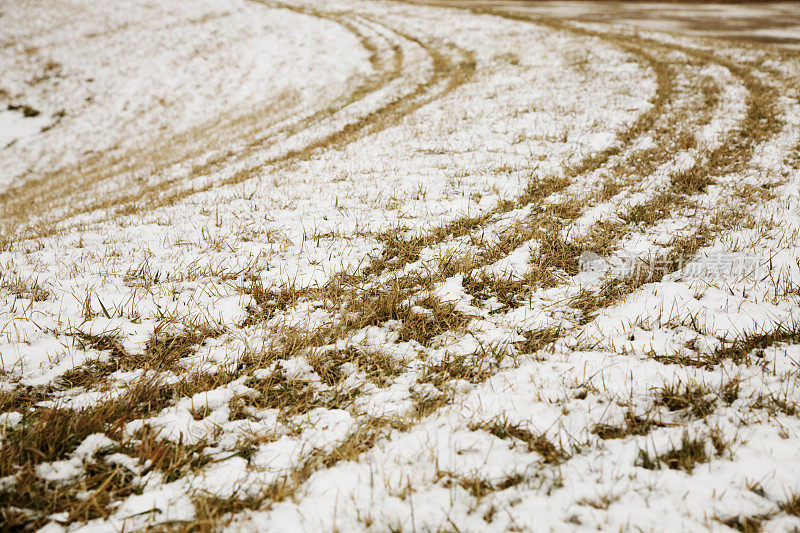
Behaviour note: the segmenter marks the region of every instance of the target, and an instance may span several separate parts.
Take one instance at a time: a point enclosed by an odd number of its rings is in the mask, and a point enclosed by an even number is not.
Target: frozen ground
[[[0,5],[0,497],[0,525],[50,531],[186,530],[507,531],[586,529],[796,531],[800,526],[800,178],[800,15],[792,4],[717,6],[479,2],[410,3],[345,0],[323,2],[76,0],[47,3],[26,0]]]

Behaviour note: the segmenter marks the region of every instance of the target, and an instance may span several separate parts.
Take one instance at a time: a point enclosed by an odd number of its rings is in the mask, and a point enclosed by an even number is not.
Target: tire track
[[[262,303],[262,310],[248,324],[271,317],[277,312],[287,309],[303,298],[340,302],[349,295],[352,300],[359,301],[363,296],[365,289],[369,300],[378,301],[383,297],[380,289],[359,279],[351,280],[346,276],[335,276],[333,282],[320,289],[308,292],[302,291],[292,291],[290,295],[279,295],[259,287],[251,288],[249,293]],[[626,146],[632,143],[641,135],[646,134],[655,123],[661,120],[674,91],[674,86],[670,79],[669,71],[662,67],[655,69],[658,74],[659,87],[654,105],[621,134],[621,146],[613,146],[598,154],[591,155],[567,171],[569,176],[579,176],[601,166],[623,151]],[[387,269],[372,271],[380,286],[384,285],[385,292],[390,295],[393,291],[385,286],[385,282],[380,282],[380,276],[389,277],[389,285],[412,286],[418,281],[414,275],[401,280],[392,277],[392,272],[398,272],[408,261]],[[372,322],[379,317],[366,315],[360,318],[352,318],[345,320],[344,331],[339,330],[339,336]],[[520,208],[535,202],[540,202],[544,199],[543,195],[529,192],[514,204],[514,208]],[[435,238],[434,242],[440,242],[450,237],[459,230],[455,227],[453,231],[441,231],[434,234]],[[648,64],[660,65],[652,54],[648,54],[636,48],[628,46],[629,50],[637,50]],[[439,53],[437,73],[448,72],[452,67],[448,67],[443,54]],[[464,80],[456,79],[457,83],[449,81],[444,90],[449,92]],[[410,103],[415,110],[428,101],[428,98]],[[474,231],[490,220],[491,216],[481,218],[481,224],[468,228]],[[555,183],[559,190],[568,185],[568,181],[560,180]],[[399,117],[406,113],[407,109],[391,109]],[[415,94],[423,93],[424,86],[419,86]],[[428,287],[436,278],[432,277],[425,282]],[[422,242],[417,245],[417,252],[422,249]],[[279,302],[277,308],[272,302]],[[389,262],[384,262],[383,266],[388,266]],[[669,129],[664,136],[671,134]],[[370,119],[364,119],[368,125]]]
[[[349,294],[352,298],[354,290],[358,295],[361,291],[362,282],[357,280],[357,286],[352,286],[346,283],[338,287],[327,287],[323,289],[322,294],[315,294],[313,298],[320,298],[325,292],[329,293],[332,291],[336,294],[336,298],[329,298],[335,301],[337,301],[345,297]],[[340,331],[338,337],[340,338],[348,332],[372,322],[375,317],[371,318],[368,316],[361,319],[347,320],[347,324],[344,331]],[[311,295],[299,293],[290,298],[282,300],[280,309],[285,309],[293,305],[302,297],[311,297]],[[429,286],[435,281],[441,281],[452,275],[453,271],[433,275],[426,281],[425,285]],[[547,223],[543,226],[539,225],[533,229],[529,228],[528,237],[535,235],[543,229],[548,230],[552,229],[547,225],[552,224],[552,220],[548,219]],[[409,286],[418,281],[412,277],[405,280],[400,280],[394,279],[390,281],[397,284]],[[367,291],[371,294],[380,299],[381,297],[381,291],[372,286],[368,286]],[[271,293],[266,293],[262,299],[275,299],[275,294]],[[479,300],[485,300],[488,296],[485,294],[473,294],[479,297]],[[610,151],[603,157],[604,161],[611,157]],[[270,310],[269,316],[279,309],[275,308]],[[468,275],[472,272],[468,271],[464,273]],[[651,123],[649,117],[646,123]],[[485,262],[477,266],[484,266]],[[519,241],[519,236],[515,238]],[[570,262],[574,259],[569,258]],[[585,163],[581,167],[585,167]],[[359,300],[356,296],[355,300]]]
[[[711,182],[712,177],[741,170],[747,163],[755,147],[777,133],[777,118],[774,114],[774,101],[769,98],[770,91],[750,72],[738,65],[715,57],[715,60],[725,64],[730,70],[742,79],[750,94],[746,124],[735,127],[717,149],[712,152],[703,164],[696,165],[689,172],[693,178],[693,185],[687,186],[685,174],[673,176],[670,185],[670,194],[675,194],[677,198],[687,198],[695,194],[702,194]],[[288,475],[281,489],[295,491],[315,472],[335,465],[343,454],[342,448],[353,448],[355,443],[347,441],[338,448],[320,457],[313,457],[299,467],[295,472]],[[351,436],[358,441],[356,447],[361,455],[373,447],[386,435],[379,418],[368,420]],[[695,250],[711,239],[711,235],[705,236],[693,235],[690,241]],[[434,403],[433,409],[423,409],[420,414],[427,417],[440,408],[446,408],[447,402]],[[494,372],[479,372],[480,377],[474,384],[486,381]],[[624,287],[624,294],[630,294],[638,288],[634,285]],[[759,102],[754,94],[766,94],[767,102]],[[652,225],[670,214],[671,210],[662,217],[658,217],[647,225]],[[683,47],[683,52],[695,54],[699,52]],[[440,384],[447,388],[447,379]],[[744,138],[746,142],[735,142]],[[461,375],[453,379],[464,379]]]
[[[439,45],[439,48],[427,43],[416,37],[392,30],[386,26],[373,21],[368,21],[373,25],[381,28],[386,32],[420,47],[431,59],[433,70],[431,76],[416,85],[411,92],[393,100],[387,104],[360,117],[355,121],[311,144],[237,173],[230,179],[222,183],[211,184],[201,190],[208,190],[214,187],[238,182],[250,177],[252,173],[264,170],[268,167],[285,169],[312,155],[316,150],[340,148],[367,135],[380,131],[397,123],[404,117],[436,99],[443,97],[468,80],[474,71],[475,66],[474,61],[468,52]],[[194,190],[177,192],[165,198],[159,198],[159,205],[165,205],[201,191]],[[193,344],[201,344],[206,337],[194,339]],[[306,7],[288,7],[305,13]],[[394,72],[383,81],[387,83],[394,79]],[[362,90],[366,95],[380,88],[376,86],[369,91]],[[254,0],[261,3],[274,4],[268,0]],[[156,196],[160,195],[161,191],[153,189],[152,194]]]
[[[183,177],[167,180],[106,201],[97,202],[55,219],[40,223],[28,233],[38,236],[45,236],[63,230],[72,225],[86,223],[82,221],[70,223],[70,219],[83,213],[112,211],[94,223],[170,205],[187,197],[219,187],[239,183],[269,169],[285,169],[312,156],[318,150],[338,149],[365,136],[376,133],[399,122],[405,116],[436,99],[443,97],[470,78],[475,68],[474,60],[468,52],[450,49],[445,46],[433,46],[364,17],[349,17],[369,24],[376,33],[389,33],[394,38],[421,48],[429,57],[433,66],[433,74],[415,86],[411,91],[368,113],[315,141],[263,162],[248,166],[229,177],[191,189],[169,190],[170,186],[187,180]],[[290,131],[292,136],[318,128],[325,119],[333,118],[338,113],[375,93],[400,77],[402,72],[402,56],[396,51],[392,69],[386,74],[361,86],[339,102],[334,110],[328,109],[303,121],[301,127]],[[300,13],[329,18],[356,32],[356,24],[340,20],[349,16],[305,7],[272,2],[268,0],[252,0],[266,5],[277,6]],[[202,165],[198,170],[201,174],[221,168],[231,161],[223,160],[210,165]],[[377,47],[364,45],[369,49]]]
[[[340,149],[362,138],[376,133],[396,124],[404,117],[411,114],[421,107],[448,94],[470,78],[475,68],[474,60],[468,52],[461,50],[450,51],[441,46],[437,48],[424,42],[417,38],[397,31],[364,17],[367,21],[424,50],[431,60],[433,67],[433,74],[427,79],[417,84],[412,91],[348,123],[344,127],[329,134],[300,148],[294,149],[280,156],[237,172],[233,176],[196,189],[170,192],[165,195],[161,189],[145,191],[134,196],[133,202],[140,202],[141,197],[152,200],[147,206],[147,210],[170,205],[189,196],[205,192],[216,187],[237,184],[267,170],[285,170],[311,157],[316,151]]]
[[[402,51],[387,38],[353,17],[307,8],[291,8],[275,2],[254,0],[271,7],[288,9],[297,13],[334,22],[353,33],[370,56],[370,62],[376,74],[363,76],[348,94],[340,96],[324,109],[310,114],[303,113],[295,106],[286,106],[280,101],[261,110],[212,127],[204,124],[176,137],[158,142],[153,150],[145,153],[123,154],[109,161],[101,155],[73,169],[60,169],[35,180],[30,180],[16,188],[0,194],[0,221],[10,228],[4,232],[11,235],[14,223],[24,229],[23,235],[42,237],[67,229],[62,224],[72,218],[98,210],[110,209],[121,204],[130,206],[136,197],[146,191],[152,194],[167,186],[188,179],[184,175],[160,181],[156,185],[128,192],[123,189],[136,185],[128,181],[123,188],[115,183],[116,192],[107,191],[110,197],[67,207],[75,194],[91,187],[100,188],[102,182],[150,170],[155,163],[157,172],[163,174],[202,155],[209,148],[207,144],[198,147],[190,145],[196,137],[226,138],[229,144],[232,135],[235,142],[247,141],[246,146],[235,153],[226,150],[207,161],[194,163],[189,175],[207,174],[248,157],[267,146],[272,146],[302,131],[310,129],[349,106],[388,85],[401,76],[403,67]],[[188,151],[163,160],[160,155],[163,147],[175,145],[188,145]],[[40,219],[31,223],[32,214],[22,206],[30,206],[34,197]],[[24,212],[26,220],[14,220],[14,213]],[[293,118],[296,113],[306,115],[299,119]],[[254,133],[261,133],[253,140]]]
[[[280,488],[271,488],[268,493],[276,492],[281,494],[292,493],[298,489],[314,472],[333,466],[346,454],[342,449],[349,449],[355,446],[361,453],[371,448],[381,440],[382,426],[380,419],[369,419],[353,436],[354,441],[348,440],[332,452],[320,455],[315,455],[299,466],[297,470],[287,476],[286,481],[279,482]],[[426,415],[432,412],[428,409],[422,409],[420,415]],[[329,335],[322,335],[326,340],[330,342]],[[446,386],[446,381],[441,384]],[[484,379],[489,376],[485,374]],[[340,336],[335,338],[344,338]]]
[[[396,237],[393,233],[385,236],[385,248],[382,256],[373,260],[365,273],[375,278],[380,284],[382,277],[392,283],[397,281],[396,277],[408,264],[418,260],[420,252],[423,248],[441,243],[449,239],[483,232],[492,224],[497,223],[497,217],[532,206],[536,208],[529,218],[533,221],[522,232],[514,231],[498,244],[489,255],[472,263],[476,268],[486,266],[490,260],[498,260],[497,251],[502,256],[543,230],[552,231],[553,217],[545,218],[548,211],[557,212],[560,218],[571,221],[580,215],[581,209],[572,214],[564,214],[570,202],[557,202],[541,208],[542,203],[548,197],[557,195],[583,175],[604,165],[622,152],[624,147],[648,132],[660,120],[669,121],[664,113],[675,89],[670,72],[661,61],[656,71],[659,75],[659,90],[653,107],[620,135],[622,146],[613,146],[596,155],[591,155],[569,169],[565,177],[547,179],[536,184],[520,197],[513,201],[503,203],[494,210],[476,217],[458,219],[435,229],[429,234],[420,238],[409,240]],[[327,293],[336,293],[338,298],[344,293],[358,288],[342,285],[342,277],[334,277],[333,282],[326,287],[308,292],[292,291],[292,298],[278,297],[282,302],[281,309],[294,304],[299,298],[320,299]],[[662,162],[668,157],[662,143],[677,135],[677,126],[670,125],[658,133],[660,156],[651,158],[652,165]],[[634,46],[625,45],[629,51],[636,50],[639,55],[652,62],[656,61],[653,56]],[[635,158],[640,151],[634,151],[626,157]],[[362,280],[357,280],[357,285],[363,285]],[[472,254],[482,255],[476,249]],[[592,204],[584,201],[584,206]],[[615,167],[623,163],[616,162]]]
[[[667,67],[669,63],[643,49],[618,39],[608,39],[614,45],[621,47],[655,72],[657,88],[651,108],[640,115],[631,125],[619,132],[615,143],[598,153],[590,155],[567,169],[564,176],[545,178],[527,189],[521,196],[513,200],[505,201],[490,211],[473,217],[462,217],[435,228],[422,237],[409,239],[398,235],[398,231],[391,230],[378,237],[384,242],[384,249],[380,256],[371,258],[364,274],[377,279],[391,276],[419,258],[419,254],[423,248],[442,243],[449,239],[462,237],[471,233],[478,233],[501,217],[529,206],[540,204],[548,196],[558,194],[571,184],[575,178],[594,172],[625,152],[638,139],[652,130],[655,124],[664,119],[667,107],[675,96],[675,84]],[[291,296],[283,295],[276,298],[282,302],[280,309],[286,309],[303,297],[317,299],[322,294],[333,292],[340,293],[346,290],[341,284],[348,276],[334,276],[332,283],[321,289],[308,292],[291,290]],[[665,139],[674,133],[668,129],[660,137]],[[270,309],[270,313],[279,309]]]
[[[644,232],[673,217],[682,209],[688,206],[722,175],[737,172],[747,168],[757,145],[767,142],[776,135],[781,125],[773,90],[757,76],[756,70],[734,61],[728,61],[713,53],[682,47],[682,53],[703,55],[705,61],[722,64],[742,80],[749,93],[745,121],[730,130],[721,145],[685,172],[672,175],[668,190],[659,194],[662,202],[668,200],[670,205],[639,225],[627,227],[604,244],[605,253],[613,253],[622,239],[631,235],[631,230]],[[242,508],[269,508],[272,502],[292,498],[314,473],[330,468],[342,461],[356,459],[384,440],[390,428],[407,433],[423,419],[448,405],[453,381],[470,381],[474,387],[494,375],[495,367],[485,368],[479,354],[474,355],[479,364],[469,370],[471,374],[453,374],[457,369],[447,368],[443,362],[438,369],[423,361],[414,370],[418,382],[434,383],[444,393],[439,399],[419,399],[405,420],[392,424],[378,417],[361,416],[359,425],[345,440],[330,451],[315,449],[281,481],[266,489],[261,499],[252,499],[242,504]],[[529,222],[528,235],[510,237],[500,252],[505,257],[508,248],[524,237],[545,238],[564,229],[575,216],[557,216]],[[376,282],[365,289],[380,299],[392,288],[391,283],[400,283],[413,294],[420,287],[411,285],[415,280],[395,277],[388,282],[385,278],[399,272],[398,262],[388,259],[385,268],[372,272]],[[710,231],[700,230],[685,240],[675,243],[672,248],[684,254],[691,253],[724,230],[725,225]],[[345,146],[354,139],[381,129],[381,125],[368,121],[341,139],[326,138],[327,142],[311,150]],[[370,309],[359,309],[355,323],[345,316],[344,331],[337,331],[333,339],[346,339],[355,327],[364,327],[365,321],[380,324],[380,317],[369,316]],[[422,91],[415,100],[387,110],[385,119],[391,120],[410,109],[416,111],[426,100],[440,97],[436,91]],[[329,346],[332,342],[326,332],[317,333],[306,346],[295,346],[281,356],[297,355],[311,347]],[[640,280],[621,286],[619,280],[612,280],[610,288],[616,299],[635,291]],[[339,281],[344,283],[341,293],[353,297],[364,291],[363,280]],[[431,274],[423,285],[445,279],[458,270],[442,268]],[[530,353],[547,346],[551,341],[545,336],[521,349],[520,353]],[[454,226],[433,235],[442,242],[461,234],[462,230]],[[486,228],[498,221],[490,217],[477,221],[464,235]],[[541,204],[552,192],[548,189],[541,194],[524,199],[531,204]],[[293,165],[304,156],[298,153],[284,160],[276,161],[275,165]],[[653,40],[650,52],[655,57],[659,46],[662,50],[671,46]],[[613,160],[620,152],[610,153],[600,164],[621,164]],[[479,302],[484,302],[496,294],[475,293]],[[443,75],[439,83],[447,87],[456,82]],[[283,310],[298,302],[298,298],[293,298],[280,305]],[[356,411],[353,405],[346,402],[335,407]],[[600,309],[609,307],[615,300],[599,301]],[[562,464],[560,460],[544,467],[556,469]],[[493,492],[493,487],[483,487],[481,494]],[[568,247],[548,253],[562,253],[572,250]],[[568,179],[558,191],[562,191],[572,183]],[[576,174],[575,179],[591,171],[587,169]],[[554,288],[563,289],[566,285],[557,281]],[[226,383],[242,375],[226,376]],[[504,213],[517,208],[517,203],[513,203]],[[573,300],[570,304],[575,308],[582,304]],[[543,217],[547,214],[540,211],[535,214]],[[737,347],[737,354],[745,347]],[[225,383],[214,382],[215,387]],[[205,388],[211,386],[206,379]],[[668,115],[662,117],[669,123]],[[735,223],[733,218],[726,225]],[[661,135],[668,139],[670,134]],[[444,68],[444,60],[439,66]],[[497,254],[484,254],[493,257]]]
[[[655,204],[664,204],[669,207],[655,212],[638,229],[645,229],[664,219],[677,207],[685,206],[691,196],[703,192],[712,182],[712,176],[739,170],[750,155],[757,144],[775,132],[775,124],[760,124],[760,120],[771,117],[771,107],[774,103],[770,90],[743,67],[720,58],[716,58],[716,62],[725,67],[742,80],[751,95],[748,105],[748,116],[750,123],[748,127],[735,129],[713,152],[688,170],[672,176],[667,190],[658,194],[648,208]],[[714,59],[711,54],[675,45],[665,45],[665,49],[678,51],[709,61]],[[619,232],[604,240],[603,248],[610,249],[628,234]],[[528,17],[516,14],[510,14],[509,19],[531,21]],[[753,94],[763,95],[768,101],[759,103],[753,101]],[[559,232],[565,228],[560,219],[549,222],[556,224]],[[488,11],[493,15],[506,17],[504,12]],[[657,42],[650,40],[650,45],[659,46]],[[629,214],[622,218],[631,218]],[[594,229],[598,229],[598,225],[594,224]]]

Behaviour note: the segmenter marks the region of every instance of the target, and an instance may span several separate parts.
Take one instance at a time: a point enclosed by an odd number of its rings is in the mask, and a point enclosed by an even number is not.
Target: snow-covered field
[[[800,530],[800,56],[800,14],[795,4],[727,6],[624,5],[455,1],[432,4],[363,0],[17,1],[0,6],[0,527],[50,531],[213,530],[323,531]]]

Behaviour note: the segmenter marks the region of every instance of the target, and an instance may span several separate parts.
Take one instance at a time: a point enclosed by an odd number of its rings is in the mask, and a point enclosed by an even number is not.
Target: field
[[[17,0],[0,6],[0,530],[89,531],[464,531],[635,530],[800,531],[800,10],[796,3],[681,4],[576,2],[311,0],[59,1]]]

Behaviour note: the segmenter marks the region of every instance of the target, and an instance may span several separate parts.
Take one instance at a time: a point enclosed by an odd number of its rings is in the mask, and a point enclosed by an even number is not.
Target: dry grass
[[[791,398],[787,392],[781,393],[759,393],[750,404],[751,409],[764,410],[771,416],[782,415],[790,417],[797,417],[800,413],[800,402]]]
[[[131,473],[120,467],[107,464],[100,459],[84,464],[87,473],[65,484],[46,481],[36,474],[36,464],[66,459],[90,435],[103,432],[121,442],[120,448],[138,456],[143,461],[150,460],[150,468],[163,467],[168,474],[183,460],[178,452],[161,458],[171,445],[158,445],[151,439],[143,438],[134,445],[126,445],[120,431],[125,423],[166,406],[172,400],[160,383],[144,381],[130,386],[119,398],[106,401],[89,408],[77,410],[48,407],[29,411],[18,426],[6,429],[3,441],[3,453],[0,457],[0,477],[14,476],[15,482],[4,495],[7,504],[3,507],[4,519],[10,525],[30,527],[45,524],[49,514],[67,511],[71,520],[83,521],[100,516],[108,516],[112,511],[107,506],[112,502],[138,490]],[[14,512],[13,508],[36,510],[33,516]]]
[[[763,524],[771,515],[766,515],[744,516],[738,516],[720,520],[720,522],[731,529],[745,533],[760,533],[763,529]]]
[[[523,332],[524,340],[515,345],[521,354],[532,354],[552,346],[561,336],[561,330],[557,327],[537,330]]]
[[[649,434],[655,428],[666,427],[664,423],[653,419],[648,416],[638,416],[631,411],[628,411],[625,416],[624,425],[618,426],[606,424],[597,424],[592,428],[592,432],[602,439],[618,439],[630,436],[640,436]]]
[[[130,371],[139,369],[147,371],[183,371],[179,364],[180,360],[193,354],[198,344],[207,339],[219,336],[224,331],[206,327],[195,328],[180,334],[172,333],[157,333],[149,340],[142,353],[130,353],[124,349],[119,339],[111,335],[91,335],[79,333],[72,336],[82,348],[91,348],[105,353],[104,358],[91,361],[66,372],[60,376],[59,381],[70,387],[83,387],[88,388],[101,384],[112,374],[119,371]]]
[[[708,462],[711,458],[706,451],[706,440],[699,438],[691,438],[688,432],[684,432],[681,438],[680,445],[675,447],[656,457],[651,457],[647,451],[640,449],[637,465],[650,470],[655,470],[665,467],[674,470],[683,470],[691,474],[696,465]],[[724,451],[726,445],[720,440],[712,439],[718,455]]]
[[[538,453],[546,464],[558,464],[568,457],[565,451],[555,445],[544,435],[535,435],[521,425],[512,423],[506,419],[500,419],[490,424],[485,424],[475,425],[470,428],[474,431],[482,429],[501,439],[509,439],[518,441],[524,444],[529,451]]]
[[[50,292],[37,280],[27,280],[23,279],[18,276],[7,276],[3,273],[0,273],[0,290],[5,290],[11,293],[14,297],[29,300],[33,302],[42,302],[48,300],[51,296]]]
[[[793,494],[785,501],[781,505],[781,510],[792,516],[800,517],[800,494]]]
[[[281,479],[262,490],[258,495],[241,498],[222,499],[201,494],[195,496],[195,507],[198,514],[194,522],[178,525],[180,531],[202,531],[213,530],[229,521],[233,511],[248,509],[267,508],[272,504],[290,499],[308,478],[315,472],[324,468],[329,468],[341,462],[354,460],[361,454],[371,449],[386,432],[391,430],[395,422],[379,419],[371,419],[361,425],[332,450],[328,452],[319,451],[311,452],[304,462]]]
[[[314,387],[305,382],[288,379],[280,371],[276,371],[264,378],[251,378],[246,382],[247,386],[257,391],[257,396],[235,399],[236,410],[230,418],[246,418],[249,413],[249,408],[257,410],[268,409],[279,409],[282,415],[289,416],[306,413],[315,407],[323,405],[322,399]],[[240,412],[242,416],[237,416]]]
[[[736,364],[750,364],[764,358],[764,350],[781,343],[792,344],[800,343],[800,324],[778,324],[774,330],[757,333],[744,334],[741,339],[720,348],[710,355],[708,360],[714,364],[720,364],[728,359]]]
[[[349,347],[343,350],[336,349],[328,351],[316,353],[309,356],[309,362],[316,373],[320,375],[323,381],[331,386],[336,386],[347,377],[342,371],[342,365],[349,363],[354,366],[355,372],[365,374],[367,378],[379,386],[387,386],[395,378],[403,372],[405,365],[394,358],[389,354],[378,350],[370,349],[362,349],[355,347]]]
[[[700,418],[704,418],[713,412],[716,408],[716,399],[712,394],[711,390],[701,385],[691,384],[683,385],[679,384],[664,386],[657,394],[655,405],[663,406],[673,412],[677,411],[690,413],[694,416]]]
[[[506,479],[493,483],[477,477],[462,477],[456,479],[457,483],[464,489],[468,491],[473,498],[480,499],[495,492],[504,490],[518,485],[524,481],[524,477],[518,474],[508,476]],[[441,472],[438,474],[445,479],[450,480],[452,474]],[[449,487],[450,483],[445,482],[443,486]]]
[[[464,356],[456,356],[448,354],[442,362],[425,366],[420,381],[426,383],[430,383],[439,388],[444,388],[451,380],[464,380],[473,383],[480,383],[484,381],[493,373],[489,362],[484,357],[476,361],[474,358]]]
[[[194,166],[189,175],[170,179],[160,178],[155,185],[141,185],[137,187],[118,187],[119,194],[75,208],[69,208],[76,190],[84,190],[91,184],[104,179],[117,178],[119,174],[114,164],[101,160],[98,174],[86,174],[86,163],[70,171],[42,178],[38,188],[32,180],[25,188],[7,192],[0,199],[5,201],[0,216],[1,226],[39,236],[52,234],[57,223],[86,212],[108,210],[112,217],[124,216],[172,204],[191,195],[222,185],[232,185],[249,179],[265,169],[283,169],[309,158],[322,149],[340,148],[366,135],[388,128],[429,102],[442,97],[467,81],[475,71],[476,64],[469,51],[456,50],[457,59],[451,58],[452,50],[436,48],[412,36],[395,31],[399,37],[417,43],[428,53],[433,63],[433,74],[414,90],[363,116],[332,133],[301,148],[288,151],[282,155],[240,170],[230,177],[199,188],[187,189],[180,184],[212,173],[225,164],[230,164],[281,138],[310,128],[333,116],[338,111],[389,84],[400,75],[403,65],[402,55],[388,62],[377,56],[377,47],[344,15],[319,9],[282,4],[284,8],[337,22],[353,32],[371,54],[378,75],[369,77],[326,109],[313,115],[284,131],[261,138],[235,157],[227,152],[209,162]],[[163,168],[190,160],[192,156],[180,152],[181,141],[173,139],[166,146],[178,146],[177,153],[162,154],[157,152],[151,156],[155,161],[144,159],[151,168]],[[39,216],[61,215],[31,227],[24,226],[33,213],[30,209],[32,193],[38,198],[46,195],[52,199],[48,202],[37,200],[36,205],[45,208],[35,213]],[[123,165],[142,160],[141,153],[123,155]],[[62,181],[66,191],[53,187],[56,178]],[[162,163],[161,158],[167,158],[170,164]],[[278,109],[285,103],[272,104]]]
[[[608,256],[634,231],[643,231],[694,206],[694,197],[706,191],[719,175],[741,170],[756,146],[779,128],[773,92],[747,69],[710,53],[628,36],[608,35],[536,19],[556,28],[604,39],[629,51],[656,74],[657,88],[652,108],[620,133],[613,147],[592,155],[556,176],[531,175],[530,185],[518,199],[503,201],[489,212],[448,222],[419,237],[397,227],[378,236],[384,250],[360,274],[341,274],[320,288],[266,286],[254,275],[240,288],[257,303],[244,326],[269,323],[301,302],[318,302],[334,316],[332,323],[311,332],[279,328],[268,351],[247,355],[235,371],[201,374],[186,373],[180,364],[206,339],[223,333],[210,328],[189,330],[182,334],[156,334],[140,354],[128,353],[115,336],[73,335],[78,344],[103,352],[103,357],[63,374],[59,386],[92,388],[102,385],[113,372],[136,370],[183,373],[176,383],[153,381],[134,384],[119,397],[82,410],[36,407],[37,403],[53,397],[53,388],[20,388],[0,394],[0,411],[27,411],[22,423],[4,435],[0,476],[16,476],[1,518],[12,527],[44,525],[48,514],[68,510],[70,520],[81,521],[110,515],[110,504],[141,489],[130,472],[99,459],[86,465],[86,475],[64,486],[46,482],[34,474],[37,463],[67,458],[90,433],[105,433],[120,443],[116,448],[172,481],[201,470],[209,461],[202,453],[208,442],[189,445],[165,441],[147,426],[132,439],[121,436],[124,423],[156,413],[180,398],[221,386],[281,359],[304,357],[329,389],[322,391],[312,383],[289,378],[280,370],[245,382],[256,393],[232,399],[230,420],[249,418],[266,409],[277,409],[283,421],[320,407],[350,410],[360,390],[344,390],[343,382],[355,371],[380,387],[390,386],[407,368],[387,353],[355,347],[330,350],[330,346],[369,326],[398,322],[399,339],[431,348],[443,335],[467,332],[472,318],[455,311],[455,306],[426,295],[436,283],[463,273],[465,289],[480,305],[493,298],[508,307],[522,305],[535,290],[560,287],[578,272],[577,258],[584,249]],[[563,239],[562,230],[584,212],[586,199],[573,197],[547,202],[581,177],[606,165],[616,173],[600,185],[592,202],[612,200],[638,180],[644,179],[677,151],[697,148],[691,128],[710,119],[719,101],[718,88],[706,80],[697,85],[699,106],[682,109],[675,103],[673,52],[684,54],[699,65],[721,63],[742,79],[749,92],[746,118],[718,149],[703,154],[696,166],[673,176],[667,189],[620,215],[622,222],[599,221],[582,239]],[[179,530],[206,531],[228,522],[234,513],[290,499],[315,471],[358,458],[395,429],[406,430],[415,422],[450,404],[455,383],[481,384],[496,373],[509,350],[493,349],[469,356],[446,355],[439,363],[422,365],[419,382],[433,384],[441,395],[415,397],[415,406],[406,418],[369,420],[331,451],[311,453],[295,470],[257,496],[224,499],[202,494],[195,495],[196,521],[175,526]],[[432,56],[434,74],[413,93],[386,105],[327,137],[273,161],[242,170],[228,182],[242,181],[265,168],[286,168],[322,149],[339,147],[398,123],[403,117],[468,81],[476,67],[471,55],[416,41]],[[743,216],[739,214],[673,239],[666,267],[641,269],[631,277],[607,280],[597,291],[585,291],[568,303],[583,314],[579,326],[647,283],[657,281]],[[55,185],[46,209],[68,201],[76,188],[90,186],[139,167],[126,154],[118,159],[93,161],[87,172],[45,177],[29,191],[11,190],[0,218],[24,225],[21,207],[36,192]],[[739,396],[738,382],[732,381],[715,391],[701,385],[668,385],[655,391],[654,406],[690,419],[706,419],[722,402],[730,406]],[[504,418],[491,423],[470,426],[539,454],[545,464],[556,467],[569,460],[569,453],[548,439]],[[103,206],[127,215],[179,200],[192,192],[164,180],[156,186],[72,210],[63,218]],[[710,460],[705,439],[684,433],[679,444],[655,457],[642,450],[636,464],[647,469],[669,468],[688,472]],[[778,342],[800,342],[797,327],[749,336],[716,352],[702,364],[744,363]],[[429,274],[399,274],[428,247],[456,238],[470,238],[476,252],[466,257],[443,257]],[[530,240],[540,243],[526,275],[520,281],[487,276],[480,271]],[[601,439],[619,439],[646,435],[668,425],[650,413],[639,415],[629,410],[621,425],[597,424],[590,430]],[[357,87],[339,106],[360,99],[400,75],[403,57],[373,57],[378,75]],[[532,207],[532,217],[506,231],[491,246],[476,236],[505,214],[524,206]],[[560,328],[524,332],[525,341],[514,344],[514,354],[537,354],[552,346],[564,335]],[[441,474],[479,498],[524,482],[517,474],[494,484],[479,478],[457,478]],[[0,287],[19,297],[42,302],[51,295],[35,281],[4,280]],[[798,407],[788,399],[762,396],[752,406],[794,416]],[[148,152],[143,159],[171,164],[192,158],[192,154],[179,146],[174,153]],[[764,517],[737,517],[722,522],[741,531],[758,530]],[[229,154],[192,169],[193,176],[206,175],[233,160]],[[648,132],[656,138],[658,147],[624,152],[632,142]],[[800,500],[794,495],[782,507],[787,514],[800,515]],[[709,435],[718,456],[728,446],[719,436]],[[147,283],[160,281],[146,272],[130,272]],[[270,141],[264,136],[249,144],[250,153]],[[236,131],[244,117],[218,127]],[[242,443],[239,453],[247,456],[256,442]],[[210,414],[201,405],[193,414],[199,420]],[[602,499],[584,504],[600,508],[612,502]],[[320,121],[323,115],[307,118],[304,128]],[[526,16],[496,13],[511,19],[529,20]],[[376,55],[379,48],[360,36]],[[694,114],[693,121],[682,127],[684,117]],[[34,515],[13,508],[38,509]]]
[[[293,97],[291,93],[280,95],[274,100],[234,118],[221,118],[164,139],[159,139],[148,146],[138,147],[122,154],[94,155],[71,168],[60,169],[37,179],[27,179],[25,186],[7,191],[0,197],[4,206],[0,213],[1,228],[24,228],[27,220],[33,215],[43,216],[57,214],[59,218],[49,221],[50,230],[42,223],[28,230],[31,234],[46,235],[55,230],[55,223],[89,211],[117,207],[117,215],[129,215],[145,208],[152,208],[155,193],[163,193],[167,187],[178,180],[161,178],[155,187],[134,186],[136,174],[144,169],[159,169],[165,171],[174,166],[191,161],[207,149],[204,143],[197,143],[202,138],[227,138],[233,140],[243,139],[245,147],[235,155],[227,151],[222,151],[210,160],[192,166],[190,176],[207,175],[239,159],[243,159],[279,139],[315,124],[398,77],[401,71],[402,56],[389,60],[379,54],[379,44],[373,41],[346,17],[337,16],[326,11],[286,5],[286,8],[334,21],[353,32],[370,55],[371,63],[377,74],[359,81],[349,94],[332,103],[327,109],[313,114],[295,124],[274,130],[271,126],[280,122],[295,110],[290,104]],[[118,179],[125,176],[131,187],[120,187],[115,195],[91,203],[75,202],[76,194],[109,179]],[[172,202],[178,198],[174,193],[167,195]],[[31,211],[30,205],[37,205],[37,211]],[[71,202],[77,206],[69,208]]]

